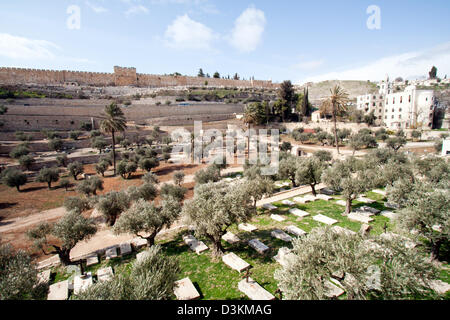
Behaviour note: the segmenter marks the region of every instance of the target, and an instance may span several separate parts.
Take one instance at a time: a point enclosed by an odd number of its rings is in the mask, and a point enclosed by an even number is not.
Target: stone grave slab
[[[92,275],[90,272],[85,275],[79,275],[74,278],[74,294],[78,294],[84,291],[88,288],[93,284],[93,280]]]
[[[346,204],[346,201],[342,200],[340,200],[335,203],[341,206],[344,206],[345,208]]]
[[[333,199],[333,197],[323,194],[317,194],[316,198],[321,200],[328,201]]]
[[[321,190],[320,188],[320,193],[323,194],[330,196],[335,195],[336,193],[333,189],[327,188],[322,188]]]
[[[362,197],[360,197],[356,199],[357,201],[370,204],[376,202],[375,200],[370,199],[366,197],[360,196]]]
[[[396,204],[391,203],[387,202],[385,202],[384,205],[386,208],[395,209],[401,209],[399,208],[401,207]]]
[[[286,227],[285,231],[298,237],[300,237],[305,235],[308,233],[303,230],[293,225]]]
[[[376,215],[380,213],[380,210],[377,209],[369,206],[363,206],[357,209],[359,209],[373,214]]]
[[[290,213],[296,216],[301,217],[305,217],[310,215],[311,214],[307,212],[299,209],[297,208],[292,208],[294,209],[290,209],[289,212]]]
[[[185,278],[183,279],[175,282],[175,284],[174,293],[178,300],[195,300],[200,298],[200,294],[199,293],[192,282],[189,278]]]
[[[385,193],[387,192],[379,189],[374,189],[376,190],[372,190],[372,192],[385,196],[386,196],[387,193]]]
[[[329,225],[332,225],[338,223],[338,221],[334,219],[333,219],[321,214],[317,214],[319,215],[313,216],[313,220]]]
[[[40,284],[48,284],[50,281],[51,274],[51,270],[49,269],[42,272],[38,273],[38,280]]]
[[[353,212],[352,212],[346,217],[350,220],[355,221],[362,223],[366,223],[367,224],[375,220],[367,216],[365,216],[359,213]]]
[[[450,284],[447,283],[442,281],[443,280],[432,280],[429,285],[437,293],[442,295],[449,291],[450,291]]]
[[[141,248],[147,246],[147,240],[139,237],[132,239],[131,243],[135,249],[136,250]]]
[[[222,257],[222,261],[228,266],[233,269],[238,271],[239,272],[246,270],[250,267],[250,264],[249,264],[239,257],[234,253],[231,253],[227,254]]]
[[[307,195],[303,197],[305,198],[303,199],[310,200],[311,202],[315,201],[320,200],[312,195]]]
[[[277,207],[269,203],[267,203],[262,206],[262,207],[267,210],[272,211],[278,209]]]
[[[99,269],[97,272],[97,278],[99,282],[103,281],[107,281],[113,278],[114,276],[113,270],[112,267],[107,267],[105,268]]]
[[[291,258],[295,255],[292,254],[290,249],[286,247],[283,247],[279,249],[277,255],[276,255],[272,258],[281,265],[284,266],[286,266],[290,258]]]
[[[261,254],[265,254],[269,249],[269,247],[267,246],[259,240],[257,239],[253,239],[248,242],[249,246],[256,250],[257,252]]]
[[[312,201],[309,199],[308,199],[301,197],[295,197],[293,200],[298,203],[304,204],[310,202]]]
[[[294,206],[295,204],[295,202],[288,200],[284,200],[283,199],[282,204],[290,206]]]
[[[286,220],[285,218],[281,216],[276,214],[273,214],[270,216],[272,220],[274,220],[278,222],[282,222]]]
[[[49,291],[48,295],[47,300],[66,300],[68,299],[69,291],[69,282],[70,281],[67,280],[53,284],[49,286]]]
[[[335,232],[339,234],[352,235],[356,234],[356,232],[347,229],[339,226],[334,226],[333,225],[332,230]]]
[[[238,227],[239,229],[244,231],[251,232],[258,230],[258,228],[250,224],[244,223],[243,224],[239,224]]]
[[[87,256],[86,259],[86,265],[87,267],[98,264],[99,263],[99,259],[97,254],[92,254],[94,255]]]
[[[293,240],[292,237],[287,234],[283,231],[278,229],[271,231],[271,236],[280,240],[287,242],[291,242]]]
[[[130,243],[129,242],[125,242],[120,244],[120,252],[122,256],[128,255],[132,253],[132,248]]]
[[[345,293],[345,291],[336,285],[339,284],[341,284],[336,280],[331,278],[330,280],[325,282],[325,285],[326,291],[325,295],[330,298],[335,298],[340,296]]]
[[[357,208],[354,212],[360,215],[367,217],[371,217],[375,215],[375,214],[372,213],[361,209]]]
[[[396,213],[393,213],[395,212],[384,210],[386,211],[382,211],[381,214],[381,215],[390,219],[395,219],[396,215]]]
[[[201,241],[197,240],[194,236],[190,235],[185,235],[187,236],[183,236],[183,240],[190,248],[190,249],[198,254],[200,254],[203,252],[208,250],[209,248]]]
[[[432,231],[433,230],[437,232],[442,232],[442,226],[440,225],[433,225],[432,227]]]
[[[252,300],[275,300],[275,297],[266,290],[263,288],[255,281],[250,277],[249,276],[248,281],[245,279],[241,280],[238,285],[238,289],[246,295]]]
[[[117,258],[118,256],[117,251],[117,247],[112,247],[114,248],[110,248],[106,250],[105,255],[107,260],[114,259],[112,258]]]
[[[239,243],[242,240],[234,234],[230,232],[227,232],[226,234],[222,236],[222,239],[227,242],[231,244]]]

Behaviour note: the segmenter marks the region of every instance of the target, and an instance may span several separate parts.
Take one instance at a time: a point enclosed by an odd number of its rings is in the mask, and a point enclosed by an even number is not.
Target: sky
[[[113,72],[113,66],[136,67],[138,73],[167,74],[178,72],[184,75],[196,76],[200,67],[211,75],[217,71],[223,76],[238,74],[242,77],[280,82],[286,80],[299,84],[310,81],[335,80],[380,80],[386,77],[412,79],[425,77],[434,64],[438,69],[438,76],[450,75],[450,1],[446,0],[369,0],[331,0],[313,1],[291,0],[47,0],[1,0],[0,5],[0,66],[56,70],[71,70],[101,72]]]

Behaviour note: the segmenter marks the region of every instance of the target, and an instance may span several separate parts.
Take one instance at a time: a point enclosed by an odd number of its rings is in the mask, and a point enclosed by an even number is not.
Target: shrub
[[[35,164],[35,160],[32,156],[28,155],[24,155],[19,158],[19,164],[25,168],[26,170],[30,170],[31,167],[34,162]]]
[[[1,179],[3,184],[7,185],[9,187],[16,187],[17,191],[21,192],[20,187],[20,186],[25,185],[27,182],[27,177],[22,171],[15,169],[7,169],[1,174],[2,179]]]
[[[49,184],[48,185],[48,189],[51,189],[51,186],[52,182],[57,182],[59,179],[59,170],[56,168],[51,168],[43,167],[45,168],[41,169],[36,179],[36,181]]]
[[[76,180],[77,180],[78,175],[84,173],[83,165],[77,161],[74,162],[69,164],[67,168],[69,172],[70,175]]]
[[[19,145],[12,149],[12,150],[9,155],[10,155],[11,158],[18,159],[23,156],[27,155],[30,153],[30,149],[25,145]]]

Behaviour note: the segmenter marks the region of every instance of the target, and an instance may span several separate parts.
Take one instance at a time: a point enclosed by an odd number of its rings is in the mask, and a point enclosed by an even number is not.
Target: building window
[[[403,100],[401,95],[400,98],[400,103],[402,103],[402,99]]]
[[[386,114],[385,119],[387,119],[387,115]]]
[[[401,115],[400,114],[398,118],[401,119]]]
[[[376,105],[375,101],[374,103],[373,101],[373,107],[377,106]]]
[[[391,118],[394,119],[394,115],[393,114]]]
[[[403,110],[400,108],[399,111],[400,112]]]
[[[411,102],[411,95],[409,95],[409,101],[407,102]]]

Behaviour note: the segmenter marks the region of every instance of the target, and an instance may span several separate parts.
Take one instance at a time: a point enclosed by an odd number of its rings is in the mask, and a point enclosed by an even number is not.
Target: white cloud
[[[217,37],[211,29],[199,22],[193,20],[186,14],[178,17],[167,28],[165,35],[165,42],[167,46],[179,49],[211,49],[211,42]]]
[[[311,60],[309,61],[303,61],[293,66],[293,68],[297,69],[306,70],[312,70],[317,68],[323,65],[324,64],[324,60]]]
[[[9,34],[4,33],[0,33],[0,55],[8,58],[17,59],[51,59],[55,58],[54,50],[61,50],[61,48],[55,44],[51,42],[43,40],[38,40],[30,39],[23,37],[14,36]]]
[[[125,14],[127,17],[134,14],[140,14],[138,13],[148,14],[149,11],[145,6],[141,5],[135,5],[131,7],[125,12]]]
[[[92,10],[96,13],[104,13],[108,11],[108,9],[102,6],[93,4],[91,2],[87,1],[86,0],[86,5]]]
[[[230,39],[230,44],[234,47],[241,52],[247,53],[255,50],[262,40],[262,36],[266,25],[266,20],[264,12],[258,9],[251,7],[247,9],[236,19],[234,28],[232,31]]]
[[[331,72],[307,78],[304,82],[317,82],[325,80],[379,80],[384,79],[386,74],[393,78],[400,76],[406,79],[416,79],[427,75],[432,66],[435,65],[438,69],[440,75],[450,74],[450,41],[439,45],[435,47],[413,52],[409,52],[393,56],[385,57],[369,63],[363,66],[356,67],[341,71]]]

